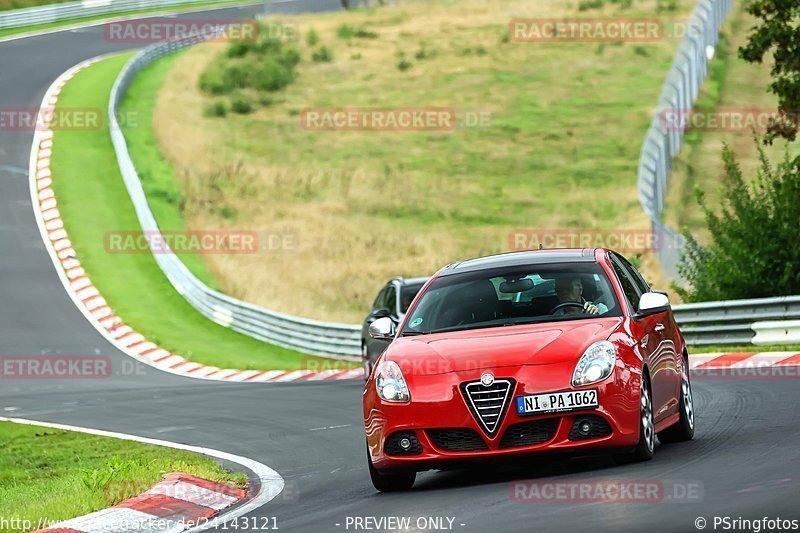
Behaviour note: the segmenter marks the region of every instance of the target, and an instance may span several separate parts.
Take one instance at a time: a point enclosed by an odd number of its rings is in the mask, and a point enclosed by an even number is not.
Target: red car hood
[[[405,374],[428,375],[459,371],[523,365],[543,365],[572,360],[576,362],[590,344],[600,340],[607,340],[622,321],[621,317],[588,320],[576,320],[553,323],[500,327],[406,337],[401,337],[391,343],[386,353],[387,358],[398,363]]]

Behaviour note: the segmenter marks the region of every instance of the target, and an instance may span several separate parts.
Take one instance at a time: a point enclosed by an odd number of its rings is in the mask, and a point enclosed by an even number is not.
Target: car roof
[[[440,276],[445,276],[496,268],[557,263],[572,263],[579,262],[584,263],[595,262],[595,249],[547,249],[545,250],[536,250],[512,252],[466,260],[449,265],[441,272]]]
[[[428,281],[429,277],[424,277],[406,278],[398,277],[394,279],[389,283],[396,282],[401,286],[416,285],[422,285]]]

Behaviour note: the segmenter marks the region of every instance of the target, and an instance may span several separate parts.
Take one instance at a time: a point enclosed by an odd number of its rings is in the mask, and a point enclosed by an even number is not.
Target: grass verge
[[[62,21],[11,28],[4,28],[0,29],[0,38],[20,34],[48,30],[80,24],[136,15],[166,13],[179,13],[196,10],[201,6],[194,5],[189,7],[185,6],[176,6],[127,11],[109,14],[77,18]],[[240,4],[245,3],[241,0],[220,0],[222,1],[203,4],[202,7],[211,7]],[[46,3],[60,3],[72,0],[58,0],[55,2],[43,2]]]
[[[192,360],[210,365],[246,369],[297,369],[307,367],[314,358],[261,342],[218,325],[205,318],[174,290],[149,253],[123,254],[109,253],[105,246],[106,233],[113,230],[127,231],[139,229],[138,221],[119,172],[114,152],[107,129],[59,130],[54,133],[54,151],[51,163],[54,178],[53,183],[63,220],[83,266],[95,285],[120,317],[147,338],[166,349]],[[59,109],[106,109],[112,83],[131,54],[124,54],[100,62],[76,75],[61,92],[58,103]],[[167,218],[166,204],[156,204],[158,214]]]
[[[226,294],[288,313],[350,323],[360,321],[379,288],[391,277],[425,275],[454,260],[508,250],[514,230],[610,235],[650,228],[637,197],[636,174],[640,148],[678,43],[672,38],[649,43],[617,42],[513,42],[508,37],[509,21],[516,18],[605,17],[651,17],[660,2],[645,0],[636,3],[598,2],[583,8],[560,0],[433,1],[407,2],[350,12],[301,15],[290,19],[297,29],[299,58],[293,83],[269,94],[255,94],[245,76],[239,80],[237,50],[212,43],[193,48],[176,60],[157,99],[154,124],[155,139],[177,178],[192,194],[183,213],[192,228],[238,227],[291,238],[293,246],[267,257],[241,256],[206,257],[209,267]],[[304,110],[324,108],[414,109],[443,108],[455,110],[458,126],[450,132],[321,130],[303,126]],[[228,100],[200,89],[201,78],[215,72],[226,72],[232,85],[255,104],[248,111],[215,117],[203,110],[222,109]],[[684,20],[695,2],[680,1],[662,18]],[[652,253],[641,262],[650,280],[663,287]]]
[[[0,531],[7,532],[33,531],[39,520],[58,521],[76,517],[115,505],[121,501],[137,495],[155,485],[168,472],[184,472],[218,482],[244,487],[246,483],[245,474],[228,472],[212,459],[188,452],[110,438],[39,427],[0,422],[0,517],[9,522],[13,519],[30,521],[34,526],[29,528],[0,526]]]

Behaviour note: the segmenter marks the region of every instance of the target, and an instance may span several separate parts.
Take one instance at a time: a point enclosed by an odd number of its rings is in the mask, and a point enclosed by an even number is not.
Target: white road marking
[[[255,474],[259,481],[256,493],[244,504],[220,515],[200,526],[187,530],[192,533],[223,525],[236,518],[252,512],[268,503],[282,492],[285,484],[283,479],[278,472],[263,464],[251,459],[208,448],[194,446],[109,431],[23,419],[0,417],[0,422],[9,422],[23,425],[38,426],[76,432],[137,442],[187,451],[200,454],[235,463],[249,470]]]

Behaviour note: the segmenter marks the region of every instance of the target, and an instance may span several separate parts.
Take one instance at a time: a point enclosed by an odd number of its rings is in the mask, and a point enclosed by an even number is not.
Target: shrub
[[[285,50],[279,61],[283,65],[289,69],[293,69],[301,60],[301,56],[299,51],[296,47],[292,47]]]
[[[266,91],[277,91],[283,88],[292,82],[294,78],[293,72],[289,69],[271,57],[266,57],[254,73],[255,79],[254,86],[257,90]]]
[[[331,62],[333,58],[331,52],[329,48],[323,45],[318,49],[312,53],[312,57],[313,61],[318,62]]]
[[[378,37],[377,33],[368,30],[362,26],[354,27],[348,24],[342,24],[337,29],[337,35],[339,38],[346,39],[357,38],[374,39]]]
[[[226,85],[223,73],[215,65],[211,65],[206,71],[201,74],[199,82],[201,90],[212,95],[219,95],[227,93]]]
[[[678,269],[688,284],[688,289],[673,284],[673,288],[688,302],[792,295],[800,293],[800,247],[791,245],[795,242],[800,210],[800,156],[792,160],[788,156],[774,169],[757,140],[760,164],[755,181],[751,185],[746,182],[730,148],[725,146],[723,156],[727,180],[724,186],[719,214],[708,206],[701,192],[697,193],[699,203],[703,208],[711,242],[707,247],[701,246],[687,231],[685,235],[687,240]]]
[[[579,11],[586,11],[590,9],[598,9],[602,8],[604,4],[604,0],[582,0],[578,6]]]
[[[253,68],[252,64],[247,63],[235,63],[227,66],[224,71],[224,81],[227,91],[234,89],[246,88],[250,85],[250,81],[252,76]]]
[[[316,31],[312,28],[312,30],[311,28],[306,36],[306,41],[309,46],[313,47],[317,45],[319,41],[319,37]]]
[[[406,71],[410,69],[413,65],[412,63],[403,58],[397,64],[397,68],[401,71]]]
[[[233,42],[229,47],[227,51],[228,57],[235,58],[242,57],[246,55],[249,50],[249,44],[245,42]]]
[[[231,100],[231,110],[236,113],[241,114],[247,114],[253,111],[253,105],[250,99],[246,95],[240,94],[234,94]]]
[[[206,105],[203,112],[204,116],[211,117],[222,117],[226,116],[227,112],[227,108],[225,102],[221,100],[217,100]]]

